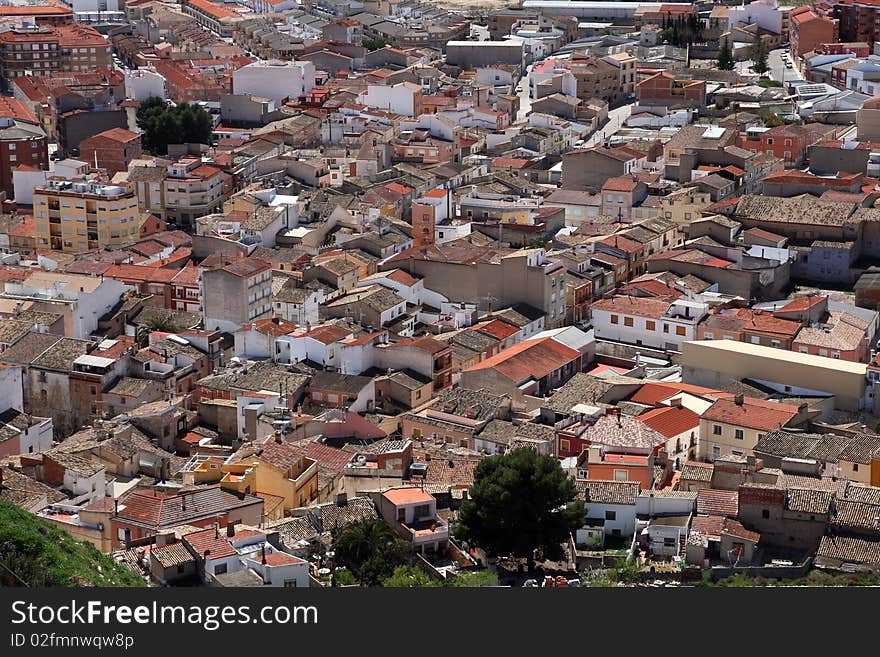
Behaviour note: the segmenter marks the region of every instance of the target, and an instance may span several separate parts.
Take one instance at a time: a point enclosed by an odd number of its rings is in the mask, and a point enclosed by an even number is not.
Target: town
[[[4,0],[0,5],[0,574],[0,584],[250,587],[447,586],[682,586],[880,583],[880,0],[830,0],[788,7],[771,0],[684,3],[533,0],[488,5],[414,0]],[[33,528],[71,561],[63,567],[29,560]]]

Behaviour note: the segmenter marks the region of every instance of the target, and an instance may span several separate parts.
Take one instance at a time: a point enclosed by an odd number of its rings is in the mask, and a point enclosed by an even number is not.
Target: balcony
[[[410,535],[414,544],[431,543],[431,542],[448,540],[449,534],[448,524],[443,519],[438,516],[428,518],[424,518],[418,521],[411,523],[401,523],[401,525]]]

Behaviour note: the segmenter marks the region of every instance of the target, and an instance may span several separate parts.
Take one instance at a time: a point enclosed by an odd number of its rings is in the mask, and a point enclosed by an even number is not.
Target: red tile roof
[[[632,192],[638,186],[639,182],[630,176],[619,176],[617,177],[608,178],[602,186],[602,191],[627,192]]]
[[[719,399],[703,413],[702,418],[708,421],[715,421],[762,431],[769,431],[783,427],[791,421],[798,413],[798,407],[794,405],[760,400],[753,398],[745,397],[742,404],[736,404],[733,399]]]
[[[738,516],[738,492],[734,491],[707,489],[703,489],[698,492],[697,503],[697,512],[701,514],[734,517]]]
[[[492,320],[483,322],[473,325],[471,329],[498,339],[503,340],[519,332],[519,328],[499,319]]]
[[[652,382],[643,385],[629,400],[635,403],[653,406],[658,404],[662,401],[668,399],[684,392],[701,397],[729,397],[733,395],[713,389],[684,383]]]
[[[605,299],[600,299],[592,304],[592,309],[654,319],[658,319],[666,313],[670,306],[670,302],[650,297],[637,297],[620,295]]]
[[[233,556],[237,554],[236,550],[229,541],[224,532],[219,532],[213,528],[208,529],[184,535],[182,540],[191,547],[193,551],[202,558],[207,550],[211,553],[207,557],[213,559],[223,558]]]
[[[635,419],[644,423],[651,428],[669,438],[691,431],[697,431],[699,427],[699,415],[687,408],[671,406],[658,408],[635,417]]]
[[[558,342],[551,337],[547,337],[525,341],[513,346],[469,368],[464,372],[486,369],[493,369],[515,383],[523,381],[529,378],[539,379],[562,367],[580,356],[580,352]]]

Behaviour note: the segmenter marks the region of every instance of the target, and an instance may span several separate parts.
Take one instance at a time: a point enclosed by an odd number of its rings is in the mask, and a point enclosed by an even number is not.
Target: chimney
[[[679,396],[675,398],[670,400],[670,405],[671,407],[682,408],[682,400]]]
[[[235,535],[235,521],[228,521],[227,524],[227,537],[232,539]]]
[[[266,566],[267,562],[266,557],[265,542],[261,544],[261,563]]]
[[[219,531],[219,522],[215,522],[214,524],[215,534],[215,539],[219,539],[220,536]]]
[[[336,495],[336,506],[343,507],[347,506],[347,493],[343,492]]]
[[[118,516],[118,499],[114,499],[114,516]],[[0,483],[2,483],[2,469],[0,469]]]
[[[744,398],[743,394],[736,394],[734,398],[734,403],[739,406],[743,406],[744,402]]]

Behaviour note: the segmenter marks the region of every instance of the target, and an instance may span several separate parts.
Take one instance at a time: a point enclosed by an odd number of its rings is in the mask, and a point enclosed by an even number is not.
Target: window
[[[605,519],[608,520],[612,520],[610,521],[616,520],[616,511],[614,511],[606,510],[605,515]]]
[[[713,425],[713,435],[722,435],[722,428],[721,426],[716,424],[717,425]]]
[[[713,340],[714,338],[714,333],[712,332],[705,332],[704,335],[704,339],[707,340]]]
[[[669,333],[669,325],[664,323],[663,326],[663,332],[665,333]]]
[[[655,321],[651,320],[646,320],[645,323],[645,329],[651,331],[655,331],[656,329],[656,325]]]
[[[570,441],[566,439],[560,439],[560,451],[568,452],[570,449]]]
[[[859,464],[858,463],[854,463],[852,468],[853,472],[858,472],[859,468]]]
[[[686,331],[685,327],[681,326],[677,326],[675,332],[677,336],[684,336],[686,335]]]
[[[213,573],[216,575],[221,574],[225,574],[227,571],[227,564],[223,563],[222,564],[218,564],[214,566],[214,568]]]
[[[744,436],[744,434],[743,430],[739,429],[735,429],[734,434],[735,439],[742,440],[743,440]]]
[[[613,475],[614,473],[614,481],[628,481],[628,471],[624,469],[615,469]]]
[[[769,509],[763,509],[762,512],[762,518],[767,519],[769,519],[770,516]]]
[[[611,324],[615,324],[615,325],[619,323],[619,319],[618,315],[612,315],[611,314],[610,319]]]
[[[633,325],[633,318],[631,317],[625,317],[624,320],[624,325],[628,327],[632,327]]]
[[[750,342],[753,344],[760,344],[760,337],[758,336],[751,336],[750,338]]]

